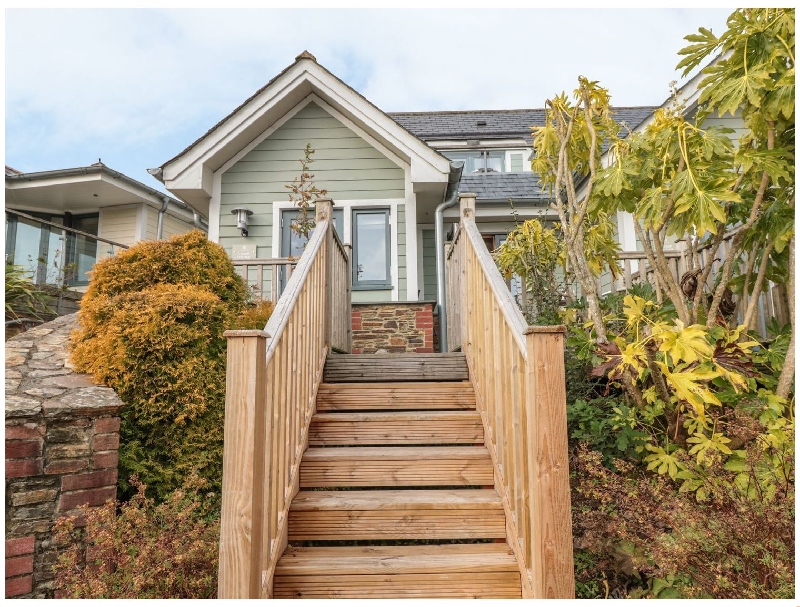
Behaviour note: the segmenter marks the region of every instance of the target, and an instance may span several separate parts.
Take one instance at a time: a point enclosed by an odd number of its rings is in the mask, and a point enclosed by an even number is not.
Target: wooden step
[[[344,413],[324,413],[313,415],[309,433],[309,446],[378,445],[463,444],[482,444],[484,439],[482,422],[479,414],[474,411],[402,411],[404,412]]]
[[[365,383],[322,383],[317,394],[317,411],[321,412],[366,410],[465,409],[475,409],[475,395],[471,382],[408,382],[375,384]]]
[[[327,357],[323,375],[323,382],[328,383],[359,382],[374,382],[467,381],[469,377],[466,359],[463,353],[450,353],[446,354],[379,354],[345,355],[333,354]]]
[[[387,490],[365,491],[301,491],[293,499],[289,515],[288,533],[290,541],[327,540],[434,539],[482,539],[505,538],[505,517],[499,497],[494,490]]]
[[[493,485],[493,469],[488,450],[484,447],[353,447],[309,448],[303,455],[300,477],[300,487],[313,487],[453,486],[462,485]]]
[[[521,598],[519,570],[516,560],[506,543],[472,544],[393,546],[289,547],[278,563],[275,575],[274,598]]]

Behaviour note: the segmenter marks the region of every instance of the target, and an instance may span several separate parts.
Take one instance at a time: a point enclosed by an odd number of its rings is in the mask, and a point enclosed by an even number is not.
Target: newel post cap
[[[477,195],[474,193],[467,192],[459,194],[461,218],[470,218],[474,216]]]
[[[315,221],[330,221],[332,217],[333,200],[330,198],[317,198],[315,201]]]

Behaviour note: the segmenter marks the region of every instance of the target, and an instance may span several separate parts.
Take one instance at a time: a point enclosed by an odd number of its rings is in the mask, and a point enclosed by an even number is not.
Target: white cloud
[[[666,99],[683,36],[703,25],[721,33],[728,10],[496,10],[378,11],[354,10],[10,10],[6,12],[6,153],[30,158],[45,148],[51,154],[85,146],[97,151],[148,148],[152,165],[163,161],[198,137],[292,61],[304,48],[385,111],[541,107],[548,96],[573,87],[579,74],[596,79],[609,88],[616,105],[655,105]]]

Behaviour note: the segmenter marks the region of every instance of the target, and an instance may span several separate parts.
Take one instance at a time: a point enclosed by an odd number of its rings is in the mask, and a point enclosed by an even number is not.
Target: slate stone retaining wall
[[[77,317],[72,313],[6,340],[6,437],[5,484],[6,597],[27,598],[52,598],[54,594],[54,575],[51,568],[58,556],[52,541],[51,527],[57,517],[76,513],[75,509],[82,504],[96,506],[116,497],[117,471],[120,421],[118,414],[123,404],[111,388],[95,385],[89,376],[74,373],[68,360],[67,343],[70,331],[76,327]]]

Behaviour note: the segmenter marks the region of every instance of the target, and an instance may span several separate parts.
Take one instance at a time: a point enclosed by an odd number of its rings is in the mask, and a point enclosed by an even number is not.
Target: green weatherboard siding
[[[375,200],[378,207],[381,199],[404,199],[404,171],[367,142],[316,104],[310,103],[302,109],[222,175],[219,243],[229,252],[235,244],[256,244],[258,258],[272,258],[273,201],[288,201],[289,190],[285,186],[299,176],[300,164],[306,144],[310,144],[315,151],[310,168],[317,188],[326,189],[335,204],[337,200]],[[405,207],[401,204],[391,222],[397,222],[399,268],[391,268],[399,274],[399,300],[406,299]],[[246,239],[239,234],[231,211],[241,205],[254,211],[249,220],[249,235]],[[354,292],[354,301],[360,301],[365,298],[390,299],[391,292]]]
[[[437,295],[436,261],[435,256],[436,251],[435,244],[435,230],[422,230],[423,242],[423,270],[424,290],[423,299],[430,300],[436,299]]]

